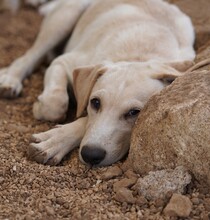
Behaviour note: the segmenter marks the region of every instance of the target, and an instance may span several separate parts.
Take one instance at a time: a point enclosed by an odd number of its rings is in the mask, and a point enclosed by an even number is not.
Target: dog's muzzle
[[[83,160],[87,163],[91,165],[96,165],[100,163],[105,157],[106,155],[106,151],[100,148],[85,146],[84,145],[81,151],[81,155]]]

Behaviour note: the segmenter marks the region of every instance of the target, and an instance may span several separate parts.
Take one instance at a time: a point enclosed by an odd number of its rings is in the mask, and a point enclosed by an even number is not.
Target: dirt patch
[[[37,219],[123,219],[165,219],[161,215],[163,209],[167,201],[149,201],[139,195],[136,191],[132,189],[132,184],[128,187],[131,193],[132,200],[125,202],[119,202],[114,199],[115,197],[114,187],[118,181],[127,178],[133,179],[132,175],[127,173],[120,173],[103,180],[104,173],[109,172],[112,167],[118,167],[123,168],[122,163],[115,164],[110,168],[105,168],[89,169],[79,162],[77,149],[59,166],[53,167],[41,165],[27,159],[27,146],[29,145],[31,134],[47,130],[55,125],[54,124],[40,122],[34,119],[32,113],[32,105],[38,95],[42,90],[43,74],[46,67],[42,66],[28,79],[24,81],[24,88],[20,97],[14,100],[0,100],[0,159],[1,163],[0,168],[0,219],[24,219],[28,220]],[[40,26],[41,18],[35,11],[29,8],[23,8],[15,17],[6,12],[0,14],[0,68],[8,65],[16,58],[23,54],[31,45],[34,40]],[[193,202],[193,210],[190,215],[189,219],[209,219],[209,214],[210,210],[208,189],[200,189],[197,183],[192,189],[188,189],[187,197]]]

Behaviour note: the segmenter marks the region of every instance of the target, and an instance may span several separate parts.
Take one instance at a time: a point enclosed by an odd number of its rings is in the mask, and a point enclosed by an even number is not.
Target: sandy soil
[[[28,159],[27,154],[27,150],[30,140],[31,134],[38,132],[44,131],[54,126],[54,124],[36,121],[32,115],[32,105],[38,95],[42,90],[43,74],[46,66],[41,66],[30,78],[24,81],[24,89],[20,97],[14,100],[0,100],[0,190],[0,219],[24,219],[28,220],[37,219],[123,219],[166,219],[160,215],[167,201],[147,201],[142,199],[134,190],[133,194],[138,201],[132,204],[117,202],[114,198],[113,184],[126,177],[126,173],[121,174],[117,177],[106,180],[102,180],[102,175],[111,169],[105,168],[89,169],[79,162],[77,149],[58,166],[54,167],[41,165]],[[40,25],[41,17],[33,10],[29,8],[23,8],[15,17],[6,12],[0,14],[0,68],[8,65],[16,58],[25,52],[30,46],[34,40]],[[200,189],[197,184],[194,188],[189,190],[187,195],[193,203],[193,211],[188,219],[209,219],[210,206],[208,200],[210,196],[206,189]],[[122,167],[122,162],[111,167]]]

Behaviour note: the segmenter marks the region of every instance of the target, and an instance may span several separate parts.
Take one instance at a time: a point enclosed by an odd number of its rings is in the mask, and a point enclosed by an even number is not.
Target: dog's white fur
[[[29,153],[37,162],[51,164],[58,164],[64,156],[74,148],[80,145],[80,158],[82,162],[101,165],[108,165],[119,160],[128,152],[131,132],[138,113],[152,95],[158,92],[179,75],[191,64],[195,56],[193,48],[194,38],[194,32],[190,19],[175,6],[159,0],[58,0],[53,6],[49,6],[39,34],[36,41],[32,47],[24,56],[13,62],[11,66],[2,70],[0,78],[0,95],[6,97],[15,97],[21,92],[23,79],[31,73],[44,56],[73,31],[72,35],[67,44],[64,54],[54,60],[46,72],[44,83],[44,90],[38,98],[38,102],[34,104],[33,112],[35,117],[40,120],[59,121],[64,117],[68,108],[69,97],[67,91],[67,86],[73,87],[78,104],[77,113],[78,119],[72,123],[64,125],[43,133],[33,135],[34,143],[30,144]],[[98,154],[104,154],[102,159],[98,158]]]

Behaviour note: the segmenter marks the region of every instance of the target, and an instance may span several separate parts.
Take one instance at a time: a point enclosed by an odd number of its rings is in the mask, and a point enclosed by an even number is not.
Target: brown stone
[[[122,171],[118,166],[114,166],[109,168],[108,167],[107,171],[104,172],[101,177],[102,180],[109,180],[121,175],[122,175]]]
[[[195,205],[199,205],[200,203],[200,199],[198,198],[192,198],[192,200],[191,200],[194,206]]]
[[[185,196],[178,194],[173,194],[173,195],[170,201],[165,208],[163,212],[165,215],[173,217],[189,217],[190,213],[192,209],[192,204],[189,198]]]
[[[12,130],[16,132],[22,133],[26,133],[31,129],[29,127],[21,125],[9,124],[8,124],[7,128],[8,130]]]
[[[138,177],[138,175],[131,170],[127,170],[124,174],[127,178],[132,179],[137,179]]]
[[[116,193],[115,198],[114,196],[115,200],[116,200],[122,203],[124,202],[127,203],[134,204],[136,200],[133,196],[132,191],[126,188],[120,188]]]
[[[147,200],[144,196],[141,196],[136,199],[136,204],[141,207],[145,205],[147,205],[148,201]]]
[[[204,206],[207,211],[210,212],[210,198],[205,198],[204,201]]]
[[[120,188],[127,188],[131,187],[136,183],[137,179],[132,178],[134,179],[123,178],[125,179],[120,180],[115,183],[114,182],[113,188],[116,193]]]
[[[55,213],[54,209],[52,207],[46,206],[45,208],[47,213],[50,215],[54,215]]]

